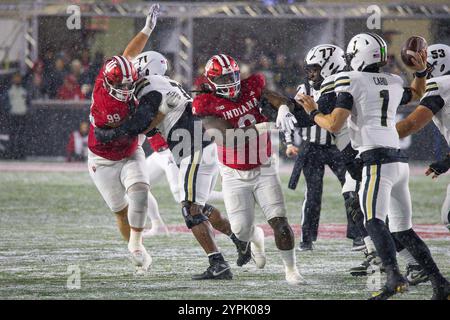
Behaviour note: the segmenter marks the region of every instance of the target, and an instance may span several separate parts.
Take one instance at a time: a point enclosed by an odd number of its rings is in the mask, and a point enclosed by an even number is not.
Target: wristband
[[[415,72],[415,77],[420,78],[426,77],[428,74],[428,68],[424,69],[425,70],[418,72],[420,71]]]
[[[321,113],[318,109],[316,109],[312,111],[309,115],[309,116],[311,120],[311,121],[315,122],[314,120],[315,116]]]

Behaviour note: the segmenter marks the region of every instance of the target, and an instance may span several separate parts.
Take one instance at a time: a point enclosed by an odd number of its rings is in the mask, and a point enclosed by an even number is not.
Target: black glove
[[[444,173],[448,171],[450,168],[450,154],[448,154],[444,159],[433,163],[429,165],[429,169],[431,169],[435,175],[439,175]]]
[[[345,164],[347,170],[353,179],[357,181],[362,181],[362,171],[364,166],[362,160],[359,158],[357,158],[352,161]]]

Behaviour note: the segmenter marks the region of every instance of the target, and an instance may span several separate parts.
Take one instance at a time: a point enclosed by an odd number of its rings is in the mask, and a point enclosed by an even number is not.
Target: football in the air
[[[427,43],[425,39],[423,37],[419,36],[413,36],[407,39],[407,40],[403,45],[401,51],[401,57],[403,62],[408,66],[413,66],[413,63],[411,59],[413,58],[415,53],[427,48]]]

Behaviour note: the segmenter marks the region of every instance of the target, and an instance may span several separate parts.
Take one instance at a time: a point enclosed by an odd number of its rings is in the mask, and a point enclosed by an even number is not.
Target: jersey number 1
[[[380,93],[380,97],[383,99],[381,117],[381,126],[387,127],[387,114],[389,103],[389,91],[387,90],[381,90]]]

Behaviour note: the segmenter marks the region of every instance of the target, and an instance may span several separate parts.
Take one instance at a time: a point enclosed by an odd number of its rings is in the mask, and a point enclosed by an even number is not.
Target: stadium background
[[[92,84],[104,58],[122,52],[128,42],[141,27],[147,2],[113,0],[109,1],[7,1],[0,3],[0,50],[0,158],[51,160],[64,160],[69,134],[78,128],[81,121],[88,121],[90,92]],[[329,42],[343,47],[353,34],[367,29],[366,22],[371,13],[367,10],[372,2],[348,1],[340,4],[324,1],[242,1],[188,1],[172,2],[162,1],[162,15],[146,49],[160,51],[170,59],[169,74],[188,88],[193,88],[209,55],[224,51],[238,59],[244,77],[253,71],[265,73],[269,87],[291,96],[295,94],[295,88],[304,78],[302,61],[306,51],[314,45]],[[412,77],[398,58],[403,40],[414,34],[424,36],[431,44],[438,39],[445,44],[450,42],[450,13],[445,1],[407,1],[397,5],[386,1],[377,1],[381,12],[381,30],[374,30],[388,40],[389,63],[387,70],[400,74],[407,82]],[[447,148],[434,126],[430,127],[402,143],[412,160],[429,160],[440,157]],[[26,113],[15,114],[8,92],[15,80],[26,90]],[[80,28],[70,29],[67,24],[73,11],[68,10],[69,5],[78,5],[81,13]],[[412,109],[407,107],[401,110],[401,117]]]

